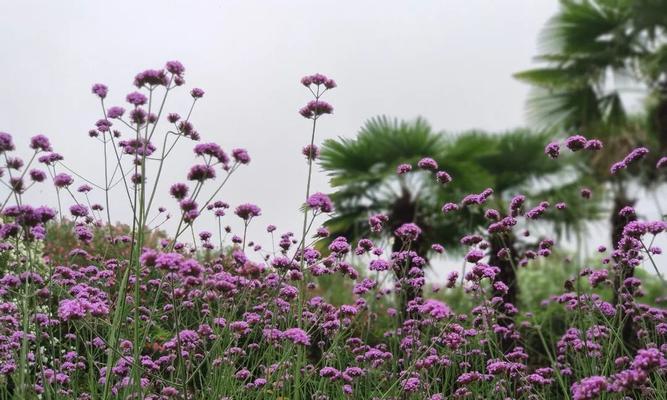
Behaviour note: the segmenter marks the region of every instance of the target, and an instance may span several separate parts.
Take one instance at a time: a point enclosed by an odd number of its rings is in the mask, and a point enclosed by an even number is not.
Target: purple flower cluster
[[[632,150],[624,159],[613,164],[610,169],[610,174],[615,175],[622,170],[628,168],[631,164],[635,163],[645,157],[649,152],[648,148],[643,147],[639,147]]]
[[[326,194],[318,192],[313,194],[307,199],[306,203],[310,209],[323,213],[329,213],[333,211],[333,204],[330,198]]]

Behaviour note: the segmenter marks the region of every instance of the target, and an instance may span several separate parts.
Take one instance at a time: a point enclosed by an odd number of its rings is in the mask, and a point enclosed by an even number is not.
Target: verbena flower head
[[[85,217],[87,216],[89,212],[87,207],[83,205],[79,204],[75,204],[77,205],[72,205],[70,208],[70,213],[75,217]]]
[[[177,183],[173,185],[172,185],[170,189],[170,194],[175,198],[179,200],[183,199],[187,196],[189,189],[187,185],[183,183]]]
[[[51,145],[49,140],[46,136],[42,135],[36,135],[31,138],[30,144],[30,148],[35,149],[33,150],[48,152],[52,151]]]
[[[0,153],[8,152],[9,151],[13,151],[15,148],[11,135],[5,132],[0,132]]]
[[[304,146],[302,150],[302,154],[308,159],[310,160],[314,160],[318,158],[320,154],[320,152],[319,148],[315,145],[309,145],[311,144]]]
[[[591,400],[599,397],[607,391],[608,382],[606,377],[600,376],[593,376],[581,380],[581,381],[574,383],[571,388],[573,400]]]
[[[242,204],[238,206],[235,210],[235,214],[242,219],[247,221],[253,218],[261,215],[261,209],[257,206],[253,204],[248,203]]]
[[[248,150],[238,148],[232,150],[232,156],[236,162],[240,163],[241,164],[249,164],[251,160],[251,159],[247,151]]]
[[[591,151],[598,151],[603,149],[603,142],[597,139],[591,139],[587,141],[585,145],[585,149]]]
[[[108,92],[108,88],[105,84],[97,83],[92,86],[91,91],[93,94],[97,95],[100,99],[104,99],[107,96]]]
[[[324,114],[333,114],[333,106],[326,102],[322,100],[311,100],[307,105],[299,110],[299,113],[304,117],[310,119],[317,118]]]
[[[403,163],[405,164],[402,164],[398,165],[397,169],[397,173],[398,175],[402,175],[406,174],[412,170],[412,165]]]
[[[173,60],[175,61],[168,61],[165,66],[165,69],[169,72],[176,75],[181,76],[185,73],[185,68],[181,62],[177,61]]]
[[[197,181],[202,182],[206,180],[215,178],[216,174],[214,168],[208,165],[202,164],[192,166],[186,178],[191,181]]]
[[[42,182],[47,179],[46,178],[46,173],[40,170],[36,169],[32,169],[29,173],[31,180],[35,182]]]
[[[324,75],[317,73],[317,74],[306,76],[301,79],[302,84],[307,87],[314,85],[318,86],[323,85],[327,89],[332,89],[337,86],[334,80],[329,78]]]
[[[405,223],[395,230],[395,235],[400,238],[404,241],[413,241],[417,239],[422,232],[420,227],[413,223]]]
[[[143,94],[139,92],[135,91],[130,93],[126,96],[126,100],[127,102],[136,106],[140,106],[146,104],[148,100],[148,98]]]
[[[124,115],[125,111],[125,109],[121,107],[117,106],[112,106],[114,107],[110,107],[107,111],[107,117],[111,119],[116,119],[120,118]]]
[[[545,148],[544,153],[550,157],[550,158],[554,159],[558,158],[558,157],[560,153],[560,146],[558,142],[550,142]]]
[[[329,197],[326,194],[319,192],[313,194],[308,198],[306,203],[310,209],[318,211],[322,213],[329,213],[333,211],[333,204]]]
[[[442,184],[446,184],[452,181],[452,177],[445,171],[438,171],[436,174],[436,178],[438,182]]]
[[[161,70],[148,69],[136,75],[134,80],[134,84],[137,88],[148,87],[153,87],[162,85],[165,86],[169,84],[169,79],[166,74],[164,70],[160,69]]]
[[[73,182],[73,178],[69,175],[65,173],[60,173],[56,175],[55,176],[53,180],[55,186],[59,188],[64,188],[70,186]]]
[[[190,93],[191,95],[194,99],[198,99],[203,97],[205,93],[203,89],[199,88],[193,88]]]
[[[282,337],[290,341],[295,344],[306,346],[310,346],[310,338],[308,334],[303,330],[299,328],[291,328],[286,330],[282,333]]]
[[[433,171],[437,170],[438,166],[437,162],[433,159],[428,157],[423,157],[418,163],[419,168]]]
[[[584,137],[580,135],[575,135],[568,137],[565,141],[565,146],[569,149],[574,152],[584,149],[587,143],[587,139]]]
[[[667,157],[661,157],[656,164],[656,168],[658,169],[665,168],[667,167]]]
[[[633,149],[624,159],[623,162],[627,165],[629,165],[644,158],[649,152],[648,148],[642,147],[641,147]]]

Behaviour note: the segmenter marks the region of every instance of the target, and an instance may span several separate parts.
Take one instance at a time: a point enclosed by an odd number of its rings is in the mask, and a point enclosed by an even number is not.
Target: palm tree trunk
[[[409,265],[394,265],[395,281],[400,283],[400,293],[395,293],[398,297],[399,315],[399,319],[401,323],[411,317],[407,311],[408,304],[422,294],[421,288],[416,288],[408,284],[408,274],[410,267]],[[406,187],[402,187],[402,194],[393,205],[390,217],[392,225],[392,231],[394,231],[403,224],[416,222],[416,210],[417,206],[412,199],[412,195]],[[415,241],[411,245],[411,250],[417,252],[420,256],[425,257],[428,250],[427,244],[422,235]],[[396,253],[404,250],[402,240],[395,236],[392,247],[392,252]]]
[[[517,252],[515,246],[516,238],[511,234],[507,235],[493,235],[490,237],[489,264],[500,268],[500,272],[496,277],[496,281],[500,281],[506,284],[508,288],[506,293],[498,291],[494,288],[494,296],[502,297],[504,304],[509,303],[516,306],[519,291],[517,275],[515,268],[517,264]],[[513,317],[503,314],[499,314],[497,322],[501,326],[508,327],[514,323]],[[499,343],[504,351],[508,351],[512,349],[514,345],[513,341],[503,337]],[[509,253],[509,257],[499,257],[497,253],[505,247]]]
[[[657,91],[657,95],[659,99],[657,104],[652,113],[652,122],[657,134],[661,153],[667,152],[667,82],[661,82]]]
[[[411,266],[407,265],[396,265],[394,268],[395,278],[397,282],[400,282],[400,293],[396,293],[398,297],[399,317],[401,323],[410,318],[412,313],[407,313],[407,308],[409,303],[414,300],[422,294],[421,288],[416,288],[408,284],[408,272]],[[398,238],[394,238],[394,242],[392,246],[392,252],[400,252],[402,248],[402,241]],[[421,255],[419,248],[421,247],[417,241],[413,243],[413,250]]]
[[[637,201],[633,199],[629,199],[624,189],[620,189],[615,193],[613,211],[610,219],[611,225],[611,237],[613,248],[618,249],[625,225],[636,218],[633,216],[624,217],[619,214],[622,209],[627,206],[633,207]],[[624,280],[634,275],[634,271],[633,267],[619,263],[614,279],[613,292],[613,304],[617,307],[622,301],[620,295]],[[631,348],[634,341],[632,322],[631,317],[626,317],[622,307],[617,309],[623,313],[621,320],[623,321],[622,332],[623,341],[627,348]]]
[[[515,247],[516,238],[512,235],[493,235],[490,239],[489,264],[499,268],[500,272],[496,279],[497,281],[501,281],[507,285],[509,289],[506,294],[504,293],[495,292],[495,295],[502,297],[505,303],[509,303],[516,305],[519,290],[515,268],[517,261],[517,253]],[[506,247],[510,254],[508,258],[502,258],[498,256],[498,252]]]
[[[611,239],[613,248],[617,249],[622,236],[625,225],[629,222],[636,219],[634,216],[623,217],[619,214],[622,209],[627,206],[632,207],[636,204],[636,200],[628,198],[624,190],[621,189],[615,194],[613,211],[610,219],[611,227]],[[613,303],[615,305],[619,303],[619,297],[618,295],[624,279],[633,276],[634,270],[626,266],[621,266],[615,277],[614,284]]]

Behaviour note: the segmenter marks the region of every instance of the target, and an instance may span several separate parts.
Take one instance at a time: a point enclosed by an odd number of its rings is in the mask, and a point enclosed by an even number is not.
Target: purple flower
[[[571,388],[573,400],[591,400],[597,398],[607,391],[607,379],[602,376],[593,376],[591,377],[585,378],[580,381],[573,384]]]
[[[125,109],[121,107],[117,106],[112,106],[114,107],[110,107],[107,111],[107,117],[111,119],[115,119],[119,118],[123,116],[125,112]]]
[[[642,147],[638,147],[640,148],[633,149],[623,160],[623,162],[627,165],[628,165],[635,162],[640,160],[646,156],[649,152],[648,148]]]
[[[138,88],[146,86],[153,86],[164,85],[166,86],[169,82],[164,70],[154,70],[150,69],[139,73],[135,77],[134,81],[134,85]]]
[[[371,260],[369,267],[370,270],[375,271],[384,271],[389,270],[391,264],[387,261],[382,259],[376,259],[372,261]]]
[[[292,342],[292,343],[306,346],[310,346],[310,339],[308,334],[303,330],[299,328],[291,328],[286,330],[282,333],[282,337]]]
[[[143,94],[139,92],[135,91],[135,92],[130,93],[126,96],[126,100],[127,102],[136,106],[140,106],[146,104],[148,100],[146,96]]]
[[[565,146],[572,151],[575,152],[582,149],[586,146],[587,142],[586,138],[580,135],[575,135],[568,137],[565,141]]]
[[[435,243],[431,245],[431,249],[435,252],[439,254],[445,253],[444,252],[445,250],[443,246],[437,243]]]
[[[622,161],[621,161],[614,163],[610,168],[610,173],[613,175],[617,174],[620,170],[624,169],[628,166]]]
[[[247,204],[242,204],[238,206],[235,210],[235,214],[242,219],[247,221],[257,216],[261,215],[261,209],[257,206],[253,204],[245,203]]]
[[[37,135],[33,137],[32,136],[30,143],[30,147],[35,150],[48,152],[52,151],[51,146],[49,140],[46,136],[42,135]]]
[[[142,125],[146,122],[147,114],[145,110],[141,108],[134,108],[130,113],[130,120],[134,123],[138,125]]]
[[[655,167],[659,169],[667,167],[667,157],[661,157],[658,161]]]
[[[185,68],[181,62],[177,61],[168,61],[166,64],[165,69],[169,72],[175,75],[181,76],[185,73]]]
[[[96,122],[96,124],[97,130],[101,132],[107,132],[111,129],[110,128],[112,125],[111,121],[110,121],[106,119],[101,119]]]
[[[556,142],[550,142],[545,148],[544,153],[550,157],[550,158],[554,159],[558,158],[560,151],[560,145]]]
[[[442,184],[446,184],[452,181],[452,179],[450,175],[445,171],[438,171],[436,174],[436,178],[438,182]]]
[[[29,173],[31,179],[35,182],[43,182],[46,178],[46,173],[40,170],[36,169],[32,169]]]
[[[335,368],[331,367],[324,367],[320,369],[319,375],[322,377],[328,378],[332,380],[335,380],[339,378],[341,374],[340,371]]]
[[[58,317],[64,321],[67,321],[75,319],[80,319],[86,316],[86,308],[77,300],[62,300],[59,305],[58,310]]]
[[[172,185],[170,189],[170,194],[175,198],[179,200],[181,200],[185,198],[185,197],[188,193],[189,189],[187,185],[183,183],[177,183],[173,185]]]
[[[425,170],[437,170],[438,166],[437,162],[434,159],[427,157],[421,159],[418,163],[418,167]]]
[[[434,299],[427,299],[419,308],[419,312],[432,318],[439,320],[446,318],[452,315],[451,309],[444,303],[438,300]]]
[[[403,175],[411,171],[412,170],[412,166],[410,164],[406,164],[404,163],[399,165],[398,164],[397,171],[396,169],[398,175]]]
[[[445,214],[455,211],[459,210],[459,206],[456,204],[451,202],[449,203],[444,204],[441,211]]]
[[[203,89],[199,88],[193,88],[190,93],[191,95],[194,99],[198,99],[202,97],[205,93]]]
[[[316,86],[324,85],[326,89],[332,89],[337,86],[334,80],[329,78],[324,75],[317,73],[317,74],[306,76],[301,79],[301,82],[304,86],[308,87],[313,84],[318,85]]]
[[[214,168],[208,165],[201,164],[192,166],[187,176],[187,180],[196,181],[202,182],[206,180],[215,178],[216,174]]]
[[[232,156],[235,160],[237,162],[241,164],[248,164],[251,160],[249,155],[247,151],[244,149],[237,148],[232,150]]]
[[[13,142],[12,137],[10,134],[4,132],[0,132],[0,153],[3,153],[8,151],[12,151],[16,148]]]
[[[484,256],[484,252],[481,252],[483,251],[476,249],[474,249],[467,253],[467,254],[465,258],[467,262],[475,263],[482,259]]]
[[[402,380],[400,384],[401,384],[402,389],[406,392],[415,392],[419,390],[421,385],[420,386],[420,381],[417,377],[412,377]]]
[[[227,164],[229,160],[227,155],[220,146],[214,143],[202,143],[197,145],[192,149],[197,155],[201,156],[208,155],[216,158],[219,162],[223,164]]]
[[[370,216],[368,221],[372,232],[380,232],[383,228],[384,224],[388,221],[388,217],[386,215],[380,214],[375,214],[375,215]]]
[[[302,150],[302,154],[308,159],[310,160],[314,160],[318,158],[320,154],[320,152],[319,148],[315,145],[309,145],[311,144],[304,146]]]
[[[420,227],[413,223],[405,223],[395,230],[395,235],[400,238],[404,241],[413,241],[417,239],[422,232]]]
[[[596,139],[591,139],[587,141],[585,145],[585,149],[591,151],[598,151],[602,149],[603,148],[603,144],[600,140]]]
[[[71,176],[65,173],[58,173],[54,178],[54,185],[59,188],[63,188],[69,186],[73,183],[73,180]]]
[[[122,141],[118,142],[120,148],[121,147],[126,154],[132,154],[149,156],[157,149],[152,143],[148,142],[143,138],[138,139],[134,139]]]
[[[323,193],[317,192],[312,195],[308,198],[306,203],[308,207],[316,211],[324,213],[329,213],[333,211],[333,206],[332,202],[328,196]]]
[[[180,115],[176,113],[169,113],[167,116],[167,120],[171,123],[175,123],[181,119]]]
[[[70,208],[70,213],[75,217],[86,217],[89,213],[88,209],[85,205],[77,204],[76,205],[72,205]]]
[[[311,100],[308,104],[299,110],[299,113],[304,117],[310,119],[316,118],[324,114],[329,114],[333,113],[333,106],[326,102],[321,100]]]
[[[608,271],[605,269],[599,269],[601,270],[596,270],[591,273],[588,278],[589,282],[590,283],[592,287],[596,287],[601,283],[602,283],[607,279],[608,275]]]
[[[99,83],[97,83],[92,86],[91,92],[96,95],[100,98],[103,99],[107,96],[108,90],[107,86],[103,84]]]

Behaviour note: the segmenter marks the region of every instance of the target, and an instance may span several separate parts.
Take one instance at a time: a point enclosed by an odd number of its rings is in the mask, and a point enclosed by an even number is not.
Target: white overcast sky
[[[2,77],[0,95],[0,130],[11,133],[25,151],[27,138],[37,133],[47,134],[70,166],[96,181],[102,180],[100,143],[87,138],[87,131],[99,117],[99,104],[90,93],[91,83],[102,82],[110,87],[108,105],[122,104],[125,94],[133,90],[132,77],[145,68],[159,68],[168,60],[181,60],[186,67],[186,87],[201,86],[207,93],[198,105],[192,119],[204,141],[214,141],[226,148],[247,147],[254,161],[233,178],[221,197],[232,205],[250,201],[263,208],[263,216],[253,223],[252,238],[262,240],[264,226],[273,222],[281,230],[299,231],[298,208],[303,199],[306,171],[300,148],[308,142],[310,124],[296,113],[310,97],[298,81],[302,75],[321,72],[337,80],[339,86],[326,99],[335,106],[335,115],[322,118],[316,141],[339,136],[352,137],[367,118],[382,114],[400,118],[425,117],[436,130],[459,131],[477,127],[497,132],[524,125],[524,104],[529,88],[510,75],[533,65],[539,31],[559,7],[556,0],[289,1],[220,0],[216,1],[3,1],[0,5],[0,73]],[[191,143],[183,143],[166,170],[165,182],[182,181],[192,160]],[[167,103],[166,110],[184,113],[189,96],[183,90]],[[45,184],[30,197],[53,204],[55,198],[52,189]],[[118,191],[111,209],[115,220],[128,218],[119,207],[124,198]],[[327,178],[316,170],[313,189],[327,192]],[[174,208],[164,186],[159,203]],[[213,224],[204,222],[199,227],[211,229]],[[227,221],[238,225],[231,214]]]

